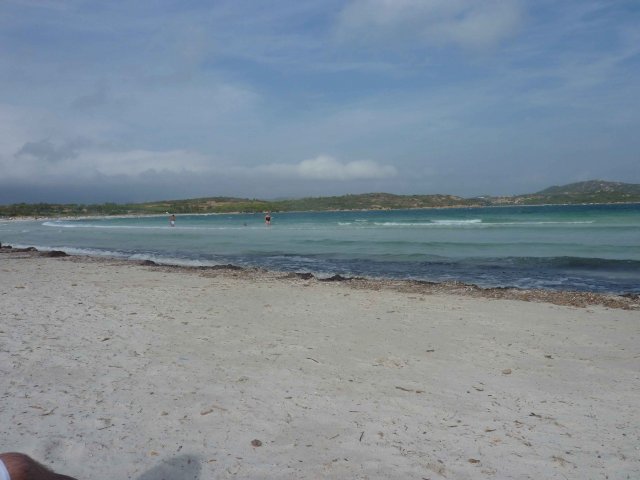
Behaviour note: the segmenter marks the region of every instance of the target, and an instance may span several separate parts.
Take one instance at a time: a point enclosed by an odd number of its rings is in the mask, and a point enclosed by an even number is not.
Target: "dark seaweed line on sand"
[[[58,250],[39,252],[35,247],[19,248],[3,245],[0,248],[0,253],[13,255],[20,254],[24,259],[38,256],[49,257],[68,257],[72,259],[125,264],[132,264],[170,271],[199,272],[205,275],[218,274],[240,276],[253,279],[270,277],[275,279],[325,283],[338,282],[355,289],[378,290],[384,289],[413,294],[453,294],[477,298],[518,300],[522,301],[548,303],[562,306],[585,307],[598,305],[610,308],[629,310],[640,310],[640,294],[630,293],[619,295],[610,295],[598,293],[569,291],[557,291],[537,289],[522,289],[514,287],[499,287],[483,288],[476,285],[456,281],[446,282],[434,282],[415,280],[392,280],[370,279],[359,277],[345,277],[338,274],[324,278],[317,277],[311,273],[296,272],[285,274],[260,268],[246,268],[231,264],[210,266],[186,266],[158,264],[150,260],[141,261],[79,255],[69,256],[66,252]]]

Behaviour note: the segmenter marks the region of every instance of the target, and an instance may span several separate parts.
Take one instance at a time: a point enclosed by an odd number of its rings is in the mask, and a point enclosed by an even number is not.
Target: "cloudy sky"
[[[640,183],[640,3],[636,0],[268,0],[148,0],[100,2],[79,0],[1,0],[0,5],[0,203],[137,201],[222,195],[267,198],[371,192],[474,195],[527,193],[552,185],[597,178]]]

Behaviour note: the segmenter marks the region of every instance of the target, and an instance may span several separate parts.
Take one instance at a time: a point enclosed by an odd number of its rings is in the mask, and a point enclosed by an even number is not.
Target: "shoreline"
[[[525,289],[514,287],[484,287],[457,281],[441,282],[401,279],[374,279],[362,277],[345,277],[339,274],[325,278],[316,276],[310,273],[269,270],[257,267],[242,267],[230,264],[207,266],[193,266],[162,264],[149,260],[137,260],[108,256],[68,254],[59,250],[39,250],[34,247],[16,248],[3,244],[0,248],[0,254],[53,257],[68,257],[79,261],[116,263],[120,262],[124,265],[134,265],[169,271],[181,271],[187,273],[205,274],[213,272],[223,275],[241,276],[254,280],[267,278],[274,279],[285,279],[318,283],[337,282],[354,289],[375,291],[383,289],[392,291],[425,295],[446,294],[497,300],[516,300],[528,302],[548,303],[553,305],[586,308],[590,306],[602,306],[613,309],[632,310],[640,310],[640,294],[626,293],[620,295],[566,290]]]

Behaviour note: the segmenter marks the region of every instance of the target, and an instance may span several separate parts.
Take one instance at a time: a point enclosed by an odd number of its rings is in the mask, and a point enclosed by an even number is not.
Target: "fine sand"
[[[594,305],[575,307],[517,300],[478,298],[464,294],[416,291],[294,278],[275,273],[222,270],[188,270],[78,257],[50,258],[24,253],[1,253],[0,264],[0,451],[24,451],[60,472],[84,479],[178,480],[224,478],[277,479],[355,478],[442,479],[640,479],[640,311]]]

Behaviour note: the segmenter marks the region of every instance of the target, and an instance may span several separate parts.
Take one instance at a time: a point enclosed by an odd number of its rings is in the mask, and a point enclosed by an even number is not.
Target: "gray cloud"
[[[97,175],[115,176],[119,175],[132,176],[152,171],[159,172],[180,172],[185,171],[196,172],[210,169],[212,164],[211,158],[196,152],[184,150],[155,151],[140,149],[120,149],[104,144],[99,144],[82,138],[61,142],[58,146],[48,139],[25,143],[13,157],[0,157],[0,164],[8,172],[5,176],[18,181],[36,177],[47,177],[52,181],[69,178],[84,179]]]
[[[46,139],[35,142],[26,142],[14,156],[18,159],[28,157],[34,158],[38,161],[46,163],[58,163],[63,161],[77,158],[78,154],[78,148],[83,142],[73,141],[67,142],[59,146],[54,145],[49,139]]]

